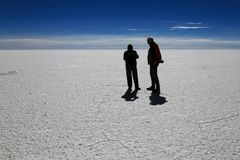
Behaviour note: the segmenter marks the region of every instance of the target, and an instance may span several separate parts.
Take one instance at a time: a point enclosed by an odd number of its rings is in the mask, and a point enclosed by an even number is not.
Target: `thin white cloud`
[[[188,22],[185,24],[190,25],[201,25],[203,23],[199,22]]]
[[[172,26],[170,30],[188,30],[201,29],[207,29],[212,27],[200,26],[174,26],[173,28]]]
[[[128,31],[140,31],[140,29],[138,28],[129,28]]]

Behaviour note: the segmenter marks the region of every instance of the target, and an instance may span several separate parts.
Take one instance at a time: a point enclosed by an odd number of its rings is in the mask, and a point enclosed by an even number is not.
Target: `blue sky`
[[[73,49],[104,48],[121,48],[126,46],[129,42],[139,48],[143,48],[147,47],[146,40],[147,36],[153,36],[160,45],[164,48],[240,48],[240,1],[236,0],[224,0],[220,1],[214,0],[176,0],[168,1],[154,0],[150,1],[140,0],[120,0],[94,0],[90,1],[56,0],[2,0],[0,8],[0,49]]]

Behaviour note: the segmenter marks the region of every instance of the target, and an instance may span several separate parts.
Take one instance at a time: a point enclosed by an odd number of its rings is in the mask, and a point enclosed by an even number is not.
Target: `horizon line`
[[[93,35],[91,36],[59,36],[37,37],[24,37],[20,38],[12,37],[0,37],[0,50],[42,50],[49,49],[54,50],[58,49],[63,50],[74,49],[72,50],[87,49],[119,49],[126,48],[127,44],[132,44],[135,48],[144,49],[148,48],[147,39],[146,37],[154,37],[155,42],[161,47],[159,48],[172,49],[216,49],[240,49],[240,40],[236,39],[228,40],[230,39],[218,39],[198,37],[199,38],[193,37],[174,37],[164,36],[166,37],[160,36],[116,36]]]

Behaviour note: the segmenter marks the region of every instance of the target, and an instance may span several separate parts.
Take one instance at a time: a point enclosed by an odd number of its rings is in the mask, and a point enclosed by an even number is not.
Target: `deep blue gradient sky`
[[[16,39],[27,38],[46,38],[59,36],[64,37],[78,36],[78,37],[91,35],[92,37],[97,36],[105,36],[144,37],[150,36],[170,38],[188,38],[221,41],[230,41],[235,43],[233,48],[238,48],[240,37],[240,1],[236,0],[174,0],[170,1],[154,0],[131,0],[121,0],[116,1],[112,0],[92,0],[90,1],[70,0],[2,0],[0,7],[0,39],[18,38]],[[0,48],[6,45],[6,41],[2,46],[0,41]]]

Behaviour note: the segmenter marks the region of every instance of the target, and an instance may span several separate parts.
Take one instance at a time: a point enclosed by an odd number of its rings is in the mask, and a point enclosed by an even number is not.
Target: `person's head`
[[[129,49],[127,50],[133,50],[133,45],[131,44],[129,44],[127,48]]]
[[[153,43],[154,41],[155,40],[151,37],[149,37],[148,39],[147,37],[147,42],[149,45]]]

